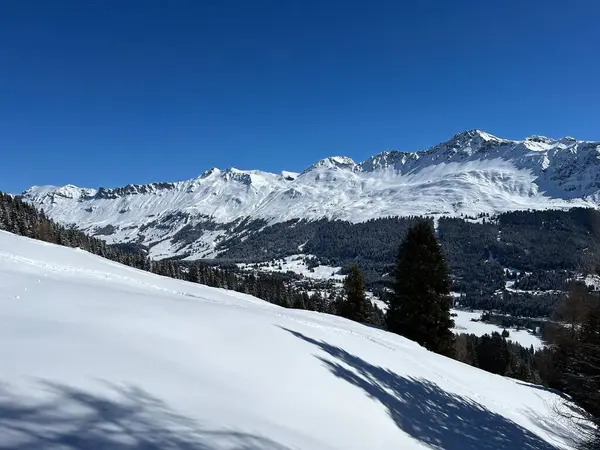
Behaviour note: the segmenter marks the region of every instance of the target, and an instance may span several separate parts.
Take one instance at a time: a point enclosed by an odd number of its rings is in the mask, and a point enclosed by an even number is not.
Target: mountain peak
[[[546,144],[554,142],[554,140],[545,136],[535,135],[533,135],[528,137],[524,140],[529,141],[541,143],[546,143]]]
[[[24,191],[22,195],[28,198],[37,199],[41,201],[46,198],[54,199],[58,197],[66,199],[78,199],[89,195],[93,195],[97,192],[93,189],[85,188],[81,188],[71,184],[61,186],[46,185],[40,186],[33,186]]]
[[[307,169],[303,172],[309,172],[313,170],[318,168],[333,169],[348,169],[352,170],[356,167],[356,163],[352,158],[344,156],[333,156],[326,158],[322,159],[313,164]]]
[[[247,171],[238,169],[233,167],[229,167],[222,172],[225,173],[236,174],[243,173],[247,173],[252,171]]]
[[[477,129],[472,129],[457,134],[452,137],[447,143],[453,143],[459,145],[463,145],[475,142],[501,142],[505,140],[484,131]]]
[[[219,168],[215,167],[214,167],[204,171],[198,178],[203,179],[208,177],[214,174],[218,174],[222,172],[221,171]]]
[[[232,167],[227,169],[220,173],[220,178],[226,181],[233,181],[241,183],[247,186],[251,185],[253,181],[252,176],[252,171],[248,171],[240,170]]]

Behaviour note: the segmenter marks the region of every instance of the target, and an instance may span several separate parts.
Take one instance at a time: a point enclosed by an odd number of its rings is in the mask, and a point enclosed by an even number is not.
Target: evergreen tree
[[[344,298],[340,306],[339,314],[351,320],[363,323],[371,322],[373,309],[370,301],[366,298],[364,284],[364,279],[363,275],[356,265],[353,265],[344,282]]]
[[[595,426],[592,430],[582,427],[586,441],[583,448],[596,450],[600,448],[600,390],[600,301],[596,300],[594,306],[589,309],[581,325],[576,331],[575,344],[568,357],[564,379],[565,391],[570,394],[575,402],[587,412],[589,421]]]
[[[297,309],[306,309],[306,305],[304,301],[304,297],[302,295],[298,294],[296,294],[293,301],[292,308]]]
[[[489,372],[501,375],[505,375],[509,364],[509,358],[510,356],[506,340],[498,332],[493,332],[491,336],[486,334],[482,336],[478,343],[476,350],[478,363],[480,368]]]
[[[451,356],[454,350],[454,337],[451,329],[454,324],[450,314],[449,280],[448,271],[440,245],[436,238],[430,221],[422,221],[409,229],[405,239],[400,246],[393,274],[394,279],[393,292],[388,297],[388,309],[386,317],[386,325],[388,330],[413,340],[432,351]]]
[[[198,283],[200,282],[198,267],[195,265],[193,265],[188,268],[187,276],[187,280],[191,282]]]

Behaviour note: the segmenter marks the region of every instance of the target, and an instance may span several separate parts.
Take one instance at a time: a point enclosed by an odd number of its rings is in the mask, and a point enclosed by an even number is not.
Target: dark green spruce
[[[423,220],[411,228],[400,246],[395,267],[393,271],[393,291],[388,298],[388,309],[386,317],[386,325],[388,330],[406,337],[437,353],[452,356],[454,349],[454,336],[451,330],[454,324],[450,314],[449,278],[447,266],[439,243],[435,235],[431,221]]]
[[[372,303],[367,299],[365,294],[364,277],[356,265],[353,265],[344,282],[344,297],[340,306],[340,315],[354,321],[365,323],[372,321],[373,311]]]

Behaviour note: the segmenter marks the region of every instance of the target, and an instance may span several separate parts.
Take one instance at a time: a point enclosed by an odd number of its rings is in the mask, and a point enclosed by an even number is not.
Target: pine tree
[[[188,269],[187,276],[187,280],[191,282],[198,283],[200,282],[198,267],[195,265],[190,265]]]
[[[344,298],[340,306],[339,314],[344,317],[362,323],[371,322],[372,317],[372,303],[366,298],[364,284],[364,279],[363,275],[356,265],[353,265],[344,282]]]
[[[572,350],[567,362],[564,378],[565,390],[579,406],[587,412],[589,421],[596,427],[590,431],[583,427],[586,442],[583,448],[588,449],[600,449],[600,392],[600,301],[596,300],[595,306],[590,308],[580,327],[576,332],[575,346]]]
[[[409,230],[405,239],[400,246],[393,274],[394,279],[393,291],[388,297],[388,309],[386,317],[386,326],[389,331],[402,335],[437,353],[451,356],[454,350],[454,336],[451,330],[454,324],[450,314],[449,279],[447,266],[439,243],[435,235],[430,221],[420,221]]]
[[[501,375],[505,375],[509,364],[509,358],[510,356],[506,340],[498,332],[493,332],[491,336],[486,334],[481,337],[476,349],[478,362],[480,368],[489,372]]]
[[[292,308],[297,309],[306,309],[306,306],[304,301],[304,297],[300,294],[296,294],[294,297]]]

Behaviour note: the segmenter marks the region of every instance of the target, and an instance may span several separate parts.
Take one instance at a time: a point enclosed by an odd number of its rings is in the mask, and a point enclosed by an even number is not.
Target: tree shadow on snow
[[[565,400],[570,400],[569,396],[566,394],[556,389],[536,384],[519,381],[517,381],[517,385],[527,386],[527,387],[551,393],[564,399]]]
[[[590,422],[583,420],[586,413],[573,405],[560,402],[560,408],[558,404],[548,406],[554,410],[554,415],[551,419],[545,416],[541,415],[536,411],[530,408],[526,413],[530,420],[549,435],[561,440],[566,443],[575,448],[585,448],[582,444],[586,438],[594,435],[595,429]]]
[[[371,364],[362,359],[326,342],[318,341],[300,333],[281,327],[286,331],[303,340],[314,345],[335,359],[315,355],[333,375],[359,388],[371,398],[384,406],[399,429],[420,442],[436,449],[455,450],[555,450],[556,448],[525,428],[469,399],[447,392],[428,380],[402,377],[391,371]]]
[[[101,396],[60,384],[43,382],[44,387],[51,395],[50,399],[42,402],[16,396],[8,391],[6,386],[0,388],[0,450],[32,450],[36,449],[119,450],[289,450],[288,448],[260,436],[228,430],[211,430],[201,427],[197,423],[170,410],[165,403],[137,387],[108,385],[110,389],[110,396]]]

